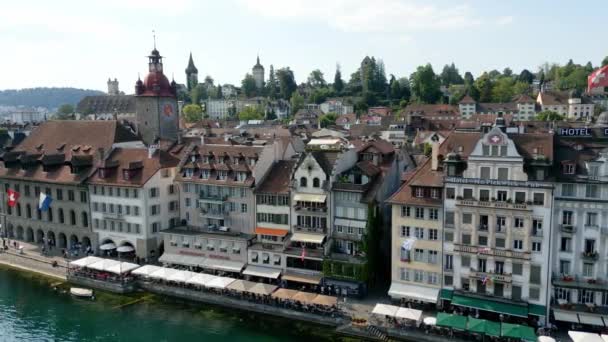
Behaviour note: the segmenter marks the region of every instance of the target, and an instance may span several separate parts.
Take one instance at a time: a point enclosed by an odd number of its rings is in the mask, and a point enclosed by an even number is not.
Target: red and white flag
[[[7,194],[8,200],[7,202],[9,207],[13,207],[17,204],[18,198],[19,200],[20,194],[19,193],[11,189],[8,189]]]
[[[593,71],[588,77],[588,92],[591,92],[591,89],[601,87],[608,87],[608,65],[606,65]]]
[[[302,250],[301,256],[301,260],[304,261],[306,255],[305,246],[301,246],[303,247]]]

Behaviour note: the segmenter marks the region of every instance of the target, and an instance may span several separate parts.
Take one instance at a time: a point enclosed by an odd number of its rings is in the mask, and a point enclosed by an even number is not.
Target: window
[[[444,231],[444,241],[449,242],[453,242],[454,238],[454,233],[449,231]]]
[[[444,275],[444,285],[447,286],[453,286],[453,276],[451,275]]]
[[[300,180],[300,187],[307,187],[307,178],[305,177],[301,177]]]
[[[533,219],[532,222],[532,235],[537,236],[542,236],[542,229],[543,223],[542,219]]]
[[[495,261],[495,265],[494,272],[498,274],[503,274],[504,272],[504,262],[500,261]]]
[[[466,245],[470,245],[471,243],[471,235],[469,234],[462,234],[462,244]]]
[[[498,180],[508,180],[508,168],[498,168]]]
[[[534,193],[533,196],[533,204],[536,205],[544,205],[544,194],[542,193]]]
[[[529,299],[534,300],[538,300],[540,297],[540,288],[536,287],[530,287],[529,290]]]
[[[505,238],[499,238],[497,237],[495,241],[495,247],[498,248],[505,248]]]
[[[73,201],[75,200],[74,197],[75,197],[74,195],[74,191],[72,190],[68,190],[68,199],[69,201]]]
[[[70,214],[70,224],[72,225],[76,225],[76,214],[73,209],[72,211],[71,209]]]
[[[423,261],[424,255],[424,250],[422,249],[415,249],[414,258],[415,261]]]
[[[518,239],[514,239],[516,240],[513,240],[513,249],[518,250],[522,250],[523,248],[523,240]]]
[[[454,199],[455,197],[455,188],[446,188],[446,197],[449,199]]]
[[[424,208],[418,207],[416,207],[415,210],[415,218],[418,219],[424,219]]]
[[[571,274],[570,271],[571,262],[568,260],[560,260],[559,267],[559,271],[561,275],[569,275]]]
[[[81,218],[83,227],[87,227],[89,226],[88,221],[88,215],[86,211],[83,211],[81,214]]]
[[[525,192],[515,192],[515,203],[525,203],[526,199],[526,195]]]
[[[423,282],[424,274],[424,272],[419,270],[414,270],[414,282]]]
[[[445,257],[444,269],[447,271],[453,270],[453,255],[449,254],[446,254]]]
[[[150,215],[155,216],[160,214],[160,205],[158,204],[154,205],[151,205],[150,208]]]
[[[462,256],[461,257],[461,266],[464,267],[470,267],[470,256],[466,256],[464,255]]]
[[[410,280],[409,270],[405,268],[400,268],[400,276],[401,280],[407,281],[411,281]]]
[[[518,301],[520,301],[522,296],[522,290],[521,286],[513,285],[512,284],[511,295],[511,299]]]
[[[440,197],[440,189],[434,188],[432,188],[431,191],[431,197],[435,199],[439,199]]]
[[[584,244],[584,252],[587,254],[595,253],[595,240],[593,239],[585,239]]]
[[[436,229],[429,229],[428,232],[428,239],[431,240],[438,240],[438,230]]]
[[[424,228],[416,227],[415,230],[415,237],[418,239],[424,239]]]
[[[486,272],[487,270],[487,260],[485,259],[478,259],[477,271],[482,272]]]
[[[483,246],[487,246],[488,244],[488,237],[486,236],[480,236],[482,235],[478,236],[478,245]]]
[[[503,232],[506,225],[506,217],[501,216],[497,216],[496,219],[496,231],[499,232]]]
[[[570,252],[571,250],[571,238],[567,237],[563,237],[561,238],[560,251],[566,252]]]
[[[498,190],[500,191],[497,191],[497,201],[501,202],[505,202],[507,199],[507,191],[502,190]]]
[[[410,235],[410,227],[408,226],[401,226],[401,237],[409,237]],[[339,225],[338,227],[340,227]]]
[[[462,223],[465,224],[471,224],[472,222],[472,214],[470,213],[463,213],[462,216]]]
[[[535,252],[541,252],[541,248],[542,248],[541,242],[533,241],[532,244],[532,251]]]
[[[524,222],[525,222],[524,218],[519,217],[515,217],[514,222],[514,227],[517,228],[523,228],[524,226]]]
[[[433,264],[437,264],[438,251],[429,250],[428,253],[428,263]]]
[[[314,179],[313,177],[313,187],[315,188],[319,188],[320,186],[320,182],[319,178],[315,177]]]
[[[175,186],[174,184],[170,184],[168,187],[168,193],[170,194],[174,194],[175,192]]]
[[[563,165],[563,173],[565,174],[569,174],[571,175],[575,173],[575,164],[571,163],[567,163]]]
[[[483,179],[490,179],[490,174],[491,168],[489,167],[481,167],[480,170],[480,178]]]
[[[575,196],[576,188],[575,189],[575,184],[562,184],[561,189],[561,195],[564,196],[568,196],[570,197]]]
[[[247,213],[247,204],[243,203],[241,205],[241,213]]]
[[[541,282],[541,266],[537,265],[530,265],[530,283],[533,284],[540,284]]]
[[[598,198],[599,191],[598,190],[598,185],[594,184],[587,184],[586,187],[586,197],[589,198]]]
[[[401,216],[404,217],[410,217],[411,213],[411,207],[407,206],[402,206],[401,209]]]
[[[150,198],[154,198],[159,196],[159,189],[156,187],[154,187],[149,189],[149,196]]]
[[[437,284],[438,282],[438,274],[434,272],[431,272],[427,273],[427,282],[430,284]]]
[[[579,293],[578,299],[579,303],[584,304],[594,304],[595,300],[594,301],[595,295],[595,291],[583,289],[578,291]]]
[[[63,200],[63,190],[61,189],[56,189],[56,194],[57,200]]]
[[[562,225],[572,225],[573,217],[573,212],[571,211],[563,211],[562,214]]]
[[[84,191],[80,191],[80,202],[83,203],[87,203],[87,193]]]
[[[484,189],[483,189],[479,191],[479,200],[482,201],[486,202],[490,200],[490,190]]]
[[[466,199],[473,199],[473,189],[470,189],[466,188],[464,189],[463,190],[463,198]]]
[[[585,225],[590,227],[597,226],[597,220],[598,214],[594,212],[591,212],[587,213]]]
[[[415,190],[415,197],[421,198],[424,197],[424,189],[421,187],[416,187]]]
[[[519,263],[513,263],[512,266],[512,271],[513,275],[523,275],[523,264]]]

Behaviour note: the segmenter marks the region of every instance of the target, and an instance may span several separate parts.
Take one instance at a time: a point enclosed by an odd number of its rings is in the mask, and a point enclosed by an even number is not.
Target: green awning
[[[447,289],[442,289],[440,292],[440,299],[445,300],[451,300],[453,295],[453,290]]]
[[[529,304],[528,307],[528,311],[530,315],[541,316],[545,316],[546,314],[546,306],[534,304]]]
[[[459,330],[466,330],[467,324],[467,317],[451,314],[441,313],[441,312],[437,314],[436,325],[439,326],[447,327]]]
[[[519,325],[515,324],[502,323],[501,328],[501,336],[506,337],[518,339],[522,339],[526,341],[533,342],[537,341],[537,337],[535,333],[533,328],[526,326]]]
[[[501,331],[501,326],[499,322],[495,322],[481,319],[477,319],[470,316],[468,320],[467,331],[468,331],[485,335],[500,337]]]
[[[451,303],[454,305],[478,309],[484,311],[488,311],[526,318],[528,317],[528,308],[525,306],[521,306],[513,304],[506,303],[490,300],[492,299],[485,299],[469,297],[461,295],[454,295]]]

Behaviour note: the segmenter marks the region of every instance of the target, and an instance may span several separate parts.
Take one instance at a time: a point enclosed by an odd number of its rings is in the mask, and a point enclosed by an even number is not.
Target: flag
[[[20,194],[19,193],[11,189],[8,189],[7,192],[8,201],[8,205],[9,207],[13,207],[17,204],[18,198],[19,200]]]
[[[52,198],[48,195],[42,192],[40,192],[39,203],[38,208],[40,211],[44,211],[48,210],[52,201]]]
[[[301,257],[301,259],[303,262],[306,255],[305,246],[301,246],[303,247],[302,250]]]
[[[608,87],[608,65],[606,65],[593,71],[588,77],[588,87],[587,92],[591,92],[592,88],[599,88]]]
[[[482,279],[482,284],[485,285],[488,283],[489,279],[489,278],[486,274]]]
[[[416,240],[415,238],[409,238],[405,240],[402,245],[402,249],[406,251],[410,251],[413,247]]]

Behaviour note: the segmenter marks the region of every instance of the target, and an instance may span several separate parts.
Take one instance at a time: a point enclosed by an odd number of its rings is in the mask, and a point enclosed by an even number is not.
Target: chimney
[[[439,152],[439,143],[437,142],[432,142],[431,145],[432,145],[431,162],[431,170],[433,171],[437,171],[439,166],[439,162],[438,158]]]

